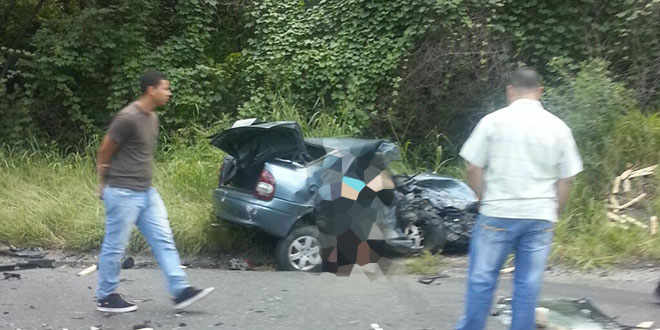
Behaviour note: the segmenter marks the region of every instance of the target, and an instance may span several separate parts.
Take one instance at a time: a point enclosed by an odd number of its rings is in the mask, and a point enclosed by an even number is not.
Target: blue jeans
[[[515,330],[525,330],[536,329],[535,322],[535,309],[545,267],[546,260],[550,251],[553,235],[553,223],[545,220],[497,218],[479,215],[474,228],[470,246],[469,265],[465,309],[464,314],[455,329],[464,330],[479,330],[484,329],[488,317],[501,268],[507,257],[511,252],[515,252],[514,290],[512,304],[512,323],[510,329]]]
[[[129,189],[106,186],[103,190],[103,198],[106,217],[105,234],[98,262],[99,268],[98,287],[96,293],[97,299],[103,299],[115,291],[118,286],[121,260],[135,224],[144,236],[151,247],[152,253],[156,259],[166,278],[170,294],[176,296],[185,288],[189,286],[185,272],[181,269],[179,255],[174,242],[166,211],[165,206],[158,192],[152,187],[145,191],[137,191]]]

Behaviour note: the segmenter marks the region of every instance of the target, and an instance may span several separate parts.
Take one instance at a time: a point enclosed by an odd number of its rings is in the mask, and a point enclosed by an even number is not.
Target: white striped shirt
[[[483,190],[480,212],[487,216],[511,218],[548,220],[555,222],[557,218],[557,193],[555,184],[558,179],[571,177],[582,171],[582,162],[571,131],[563,121],[543,108],[539,101],[528,99],[519,99],[509,105],[482,118],[462,148],[460,154],[463,158],[474,165],[484,169]]]

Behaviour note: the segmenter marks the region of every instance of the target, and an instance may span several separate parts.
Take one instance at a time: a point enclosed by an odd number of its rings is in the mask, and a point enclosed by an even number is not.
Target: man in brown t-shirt
[[[137,309],[136,305],[125,300],[115,291],[119,283],[120,261],[127,245],[134,225],[136,225],[151,246],[152,252],[166,277],[169,291],[174,298],[175,308],[182,309],[212,292],[215,288],[198,289],[189,285],[185,272],[181,269],[179,255],[175,246],[164,203],[156,189],[151,186],[153,157],[158,135],[158,118],[155,109],[166,104],[171,96],[170,83],[162,73],[153,71],[144,74],[140,80],[142,95],[119,112],[114,118],[97,154],[98,195],[104,202],[106,217],[105,234],[99,258],[99,279],[96,293],[97,303],[97,310],[105,312],[129,312]]]

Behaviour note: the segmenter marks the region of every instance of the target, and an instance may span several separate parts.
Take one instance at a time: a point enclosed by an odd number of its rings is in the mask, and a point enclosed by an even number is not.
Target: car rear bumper
[[[279,238],[285,237],[298,219],[304,215],[313,211],[313,207],[309,205],[298,204],[276,198],[269,201],[260,200],[256,198],[251,194],[233,188],[225,187],[215,188],[213,195],[215,213],[217,218],[229,222],[249,227],[255,227]]]

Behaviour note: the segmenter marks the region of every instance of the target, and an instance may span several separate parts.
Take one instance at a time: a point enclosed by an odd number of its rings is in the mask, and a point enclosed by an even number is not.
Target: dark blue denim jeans
[[[543,273],[548,255],[550,251],[553,235],[553,223],[545,220],[499,218],[479,215],[474,228],[470,245],[468,279],[464,314],[455,329],[464,330],[479,330],[484,329],[488,317],[501,268],[507,257],[511,252],[515,252],[514,290],[512,304],[513,314],[511,330],[525,330],[536,329],[535,322],[535,309],[542,282]]]

